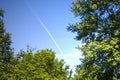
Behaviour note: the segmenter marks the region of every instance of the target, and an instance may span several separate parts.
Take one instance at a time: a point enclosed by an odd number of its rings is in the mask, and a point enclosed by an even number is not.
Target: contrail
[[[41,20],[39,17],[38,20],[44,29],[48,34],[50,38],[51,38],[55,45],[57,47],[61,54],[63,54],[63,53],[62,49],[61,49],[56,41],[52,35],[48,30],[47,28]]]
[[[36,13],[35,15],[35,13],[32,8],[33,7],[30,7],[27,3],[26,1],[26,3],[28,8],[33,14],[34,16],[39,22],[43,28],[48,34],[51,39],[57,48],[60,52],[62,55],[63,53],[63,52],[59,45],[58,44],[55,39],[49,31],[45,25],[42,21],[39,16],[38,17]]]

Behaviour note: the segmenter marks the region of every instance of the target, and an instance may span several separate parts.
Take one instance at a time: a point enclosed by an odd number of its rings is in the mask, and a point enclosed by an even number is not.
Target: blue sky
[[[71,11],[72,1],[74,0],[0,0],[0,8],[1,8],[5,10],[5,18],[4,16],[5,27],[6,31],[11,33],[12,41],[13,42],[12,46],[17,54],[21,49],[26,50],[26,46],[29,45],[33,48],[36,48],[37,50],[46,49],[46,48],[51,49],[56,52],[56,57],[60,59],[64,59],[66,63],[66,64],[70,65],[73,70],[74,66],[75,65],[80,63],[79,59],[81,56],[81,52],[74,47],[77,47],[78,45],[81,46],[81,42],[80,41],[76,41],[74,38],[76,34],[72,33],[67,31],[66,27],[70,24],[77,22],[78,20]],[[62,50],[63,54],[60,51],[56,46],[55,43],[48,34],[43,27],[43,25],[47,28],[48,31],[52,36],[58,45],[61,50]],[[43,24],[42,26],[41,23],[40,24],[39,19],[41,20]]]

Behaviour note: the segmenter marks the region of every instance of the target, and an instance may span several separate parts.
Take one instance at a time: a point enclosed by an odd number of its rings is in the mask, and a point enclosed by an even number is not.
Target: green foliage
[[[13,58],[13,52],[11,46],[10,34],[5,32],[4,28],[3,15],[4,17],[3,12],[4,12],[1,8],[0,11],[0,80],[7,80],[8,78],[11,79],[9,78],[13,75],[11,75],[13,72],[13,64],[14,62],[12,64]]]
[[[10,60],[11,60],[13,56],[11,55],[13,55],[12,48],[9,46],[11,45],[10,34],[5,32],[4,28],[3,17],[3,12],[5,11],[1,10],[0,11],[0,62],[10,62]]]
[[[120,79],[120,2],[115,0],[77,0],[73,2],[73,5],[72,10],[76,16],[80,18],[80,22],[77,23],[68,27],[68,30],[73,32],[77,32],[76,40],[82,40],[84,44],[81,49],[80,47],[79,49],[82,50],[84,58],[80,60],[83,62],[77,70],[77,73],[75,77],[76,80],[80,80],[78,79],[85,80],[115,80]]]
[[[35,80],[37,79],[42,80],[66,80],[67,78],[68,67],[66,66],[65,68],[64,63],[64,61],[62,60],[58,61],[55,57],[55,53],[51,50],[45,49],[47,50],[38,51],[35,53],[34,53],[30,51],[25,52],[25,54],[20,58],[19,59],[19,63],[16,65],[15,66],[16,70],[15,71],[14,78],[12,79],[20,79]]]

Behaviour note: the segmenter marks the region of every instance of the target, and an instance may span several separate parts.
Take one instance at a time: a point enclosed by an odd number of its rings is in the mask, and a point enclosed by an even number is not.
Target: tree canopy
[[[74,11],[75,16],[80,18],[80,20],[78,23],[74,24],[68,26],[68,31],[76,32],[77,34],[76,39],[78,40],[82,40],[83,43],[86,43],[81,47],[78,48],[83,52],[83,54],[84,58],[82,60],[81,58],[82,64],[80,64],[78,70],[77,69],[77,74],[75,77],[75,79],[90,80],[113,80],[120,79],[120,2],[115,0],[77,0],[73,2],[72,11],[73,13]]]
[[[3,20],[3,18],[4,14],[3,16],[4,12],[1,8],[0,13],[0,62],[10,62],[10,61],[12,58],[13,53],[12,50],[11,45],[11,41],[10,34],[5,32]]]
[[[4,28],[4,21],[3,23],[4,12],[1,8],[0,11],[0,79],[3,80],[3,79],[6,80],[8,79],[8,76],[9,78],[12,72],[13,66],[12,67],[11,63],[13,59],[13,48],[12,50],[11,45],[12,41],[11,43],[11,38],[9,33],[6,33],[6,32]]]
[[[52,51],[52,50],[45,49],[45,50],[35,52],[37,53],[30,52],[32,51],[25,52],[23,56],[17,60],[20,62],[16,65],[14,66],[16,67],[15,70],[16,68],[13,80],[15,77],[15,79],[19,79],[34,80],[38,79],[41,80],[66,80],[67,78],[67,77],[69,66],[64,66],[64,61],[62,60],[59,61],[59,60],[55,58],[55,52]]]

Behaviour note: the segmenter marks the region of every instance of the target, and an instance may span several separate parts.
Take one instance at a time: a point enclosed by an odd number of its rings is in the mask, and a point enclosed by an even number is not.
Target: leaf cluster
[[[112,0],[77,0],[73,2],[72,13],[73,11],[75,15],[80,18],[80,21],[78,23],[74,24],[68,26],[68,31],[76,32],[77,34],[76,39],[79,40],[83,40],[81,41],[85,44],[80,48],[79,48],[83,53],[84,58],[82,60],[81,58],[82,64],[80,64],[78,69],[77,70],[77,74],[75,77],[75,79],[80,80],[78,79],[85,80],[115,80],[120,79],[120,1]]]

